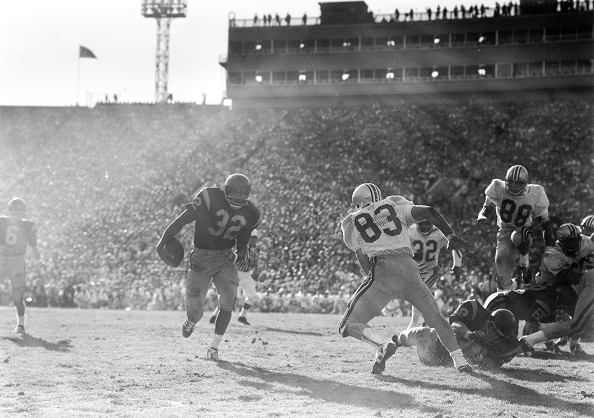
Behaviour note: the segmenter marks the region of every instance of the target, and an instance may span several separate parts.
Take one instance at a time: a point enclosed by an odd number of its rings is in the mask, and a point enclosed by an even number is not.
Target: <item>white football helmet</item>
[[[594,215],[587,215],[581,222],[580,227],[581,225],[582,234],[590,236],[594,233]]]
[[[581,232],[579,228],[575,225],[569,223],[565,223],[558,228],[557,233],[557,240],[556,242],[562,250],[564,254],[570,257],[574,257],[578,255],[580,250],[581,244]]]
[[[370,183],[365,183],[356,187],[352,195],[352,204],[357,211],[371,204],[382,200],[381,192],[378,186],[374,184]]]
[[[527,169],[523,166],[519,165],[515,165],[507,170],[505,180],[505,184],[506,190],[510,193],[514,195],[519,195],[523,194],[527,186],[528,182],[528,173]]]

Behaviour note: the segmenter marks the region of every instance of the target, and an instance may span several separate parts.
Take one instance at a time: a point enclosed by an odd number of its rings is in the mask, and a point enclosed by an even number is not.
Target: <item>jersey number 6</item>
[[[374,212],[375,215],[379,215],[383,211],[387,211],[386,219],[388,222],[387,228],[380,229],[378,225],[374,221],[372,217],[369,213],[363,212],[358,215],[354,218],[355,226],[365,242],[370,243],[377,241],[380,238],[382,231],[388,235],[392,236],[399,235],[402,231],[402,225],[399,218],[398,218],[394,209],[391,205],[381,205]]]

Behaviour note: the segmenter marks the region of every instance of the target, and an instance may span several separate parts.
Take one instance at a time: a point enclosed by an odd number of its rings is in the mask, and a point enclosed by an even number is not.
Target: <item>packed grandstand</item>
[[[239,171],[249,176],[253,185],[251,198],[262,212],[260,263],[255,273],[260,299],[253,310],[285,312],[341,312],[363,275],[354,256],[341,240],[340,220],[348,213],[352,189],[363,181],[378,184],[385,195],[403,194],[417,203],[435,205],[461,236],[475,244],[477,250],[464,256],[462,279],[458,284],[450,273],[451,260],[443,260],[437,295],[444,314],[472,294],[482,299],[495,290],[493,277],[496,225],[478,226],[473,222],[484,201],[484,190],[493,178],[503,178],[509,165],[522,164],[530,171],[530,181],[544,186],[551,202],[550,209],[554,222],[577,222],[594,209],[594,123],[592,102],[557,98],[546,103],[488,103],[472,100],[458,104],[446,104],[294,109],[230,110],[224,107],[189,105],[100,105],[95,108],[0,108],[0,139],[2,147],[0,190],[3,202],[20,195],[28,204],[28,217],[39,223],[38,244],[49,269],[45,273],[31,267],[28,272],[30,305],[89,308],[184,309],[185,268],[171,269],[160,260],[154,248],[161,233],[202,186],[221,185],[228,174]],[[0,306],[10,303],[9,281],[0,283]],[[188,253],[191,249],[192,228],[184,228],[182,240]],[[541,239],[531,255],[532,268],[536,269],[543,244]],[[213,296],[206,302],[214,309]]]

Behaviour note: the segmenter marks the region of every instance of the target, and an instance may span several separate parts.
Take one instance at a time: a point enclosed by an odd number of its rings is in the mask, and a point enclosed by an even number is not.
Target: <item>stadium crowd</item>
[[[281,312],[341,312],[361,280],[360,268],[342,241],[339,221],[348,213],[352,188],[363,181],[375,182],[387,194],[402,194],[417,203],[434,205],[449,219],[459,234],[475,244],[477,250],[464,257],[462,281],[456,283],[445,261],[436,294],[444,313],[448,313],[471,294],[483,298],[493,291],[493,264],[496,225],[476,226],[473,221],[484,200],[484,189],[493,178],[502,178],[510,164],[522,163],[528,168],[531,180],[544,186],[550,199],[553,219],[558,222],[578,222],[594,205],[592,158],[592,103],[559,98],[547,103],[485,103],[472,100],[455,106],[450,104],[353,107],[322,109],[229,110],[222,107],[187,105],[100,105],[95,108],[0,108],[1,141],[4,152],[0,165],[0,193],[6,203],[13,196],[20,196],[28,203],[28,216],[39,224],[39,247],[47,263],[47,273],[28,268],[30,305],[85,308],[184,309],[184,266],[174,270],[161,262],[154,249],[160,233],[203,185],[221,185],[227,175],[238,170],[248,175],[253,183],[252,199],[262,211],[260,264],[254,274],[261,297],[252,310]],[[10,303],[8,282],[0,283],[0,305]],[[193,230],[186,228],[181,239],[189,255]],[[532,268],[536,268],[543,242],[531,254]]]

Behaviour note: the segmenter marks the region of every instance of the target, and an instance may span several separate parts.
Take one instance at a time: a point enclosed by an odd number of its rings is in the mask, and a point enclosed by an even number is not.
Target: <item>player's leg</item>
[[[344,337],[353,337],[369,344],[376,350],[376,358],[372,370],[372,374],[381,374],[385,368],[385,363],[396,351],[397,343],[391,340],[386,341],[383,337],[373,331],[368,323],[396,296],[385,284],[385,281],[390,279],[391,275],[386,270],[386,257],[381,257],[373,260],[371,270],[369,275],[352,296],[339,326],[339,333]]]
[[[237,295],[237,290],[239,283],[238,273],[234,263],[229,260],[228,254],[223,254],[220,260],[220,267],[213,277],[213,281],[219,294],[219,313],[215,322],[215,328],[212,340],[209,348],[207,352],[207,359],[218,360],[218,349],[223,337],[230,322]]]
[[[398,340],[401,345],[411,347],[416,345],[419,358],[424,364],[433,366],[440,365],[451,364],[451,360],[448,351],[442,344],[435,329],[428,327],[414,327],[403,331],[398,335]]]
[[[510,237],[513,244],[519,253],[519,258],[520,280],[525,284],[532,282],[532,276],[529,263],[529,250],[533,240],[532,227],[520,227],[513,232]]]
[[[249,310],[253,304],[257,296],[255,283],[252,277],[252,271],[244,272],[238,271],[240,285],[243,289],[245,295],[245,299],[239,316],[238,321],[243,323],[247,325],[250,325],[246,317]]]
[[[23,295],[25,290],[24,286],[16,285],[11,285],[11,297],[12,301],[15,306],[17,314],[17,325],[14,331],[16,333],[25,333],[25,305],[23,299]]]
[[[421,316],[420,312],[416,307],[415,309],[414,304],[411,308],[411,319],[407,328],[410,329],[416,327],[417,324]]]
[[[460,371],[465,372],[471,372],[472,369],[464,358],[453,331],[449,323],[441,314],[432,293],[422,281],[419,274],[418,269],[411,268],[410,263],[406,264],[402,263],[403,270],[401,276],[406,278],[401,283],[403,293],[406,299],[419,309],[429,327],[435,328],[443,345],[447,348],[454,362],[455,367]]]
[[[193,331],[195,324],[203,317],[204,311],[203,311],[207,293],[211,283],[213,271],[213,264],[210,258],[200,250],[196,249],[192,251],[191,258],[190,268],[187,273],[186,280],[186,303],[187,317],[182,327],[182,335],[187,339]]]
[[[571,320],[571,329],[569,334],[570,340],[570,352],[579,355],[585,354],[579,343],[579,339],[585,330],[589,320],[594,316],[594,270],[591,270],[583,275],[577,290],[579,298],[575,308],[574,315]]]
[[[512,279],[516,261],[516,250],[511,240],[511,235],[512,231],[499,231],[497,234],[497,242],[495,258],[496,279],[498,286],[498,290],[509,290],[513,288],[513,284]]]
[[[11,297],[12,301],[15,306],[17,314],[17,325],[14,331],[16,333],[25,333],[25,306],[23,298],[26,283],[25,278],[25,264],[24,257],[7,258],[7,264],[6,266],[11,286]]]

